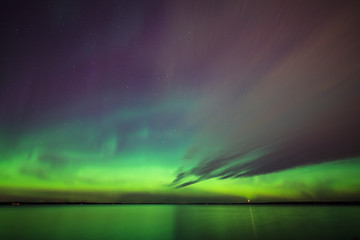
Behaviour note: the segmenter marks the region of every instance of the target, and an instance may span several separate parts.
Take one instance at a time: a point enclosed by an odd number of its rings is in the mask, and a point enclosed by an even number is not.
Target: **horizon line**
[[[247,203],[249,202],[237,203],[225,203],[203,202],[191,202],[187,203],[169,202],[84,202],[80,201],[78,202],[26,202],[12,201],[10,202],[0,202],[0,205],[9,205],[13,206],[28,205],[360,205],[360,201],[303,201],[281,202],[253,202]]]

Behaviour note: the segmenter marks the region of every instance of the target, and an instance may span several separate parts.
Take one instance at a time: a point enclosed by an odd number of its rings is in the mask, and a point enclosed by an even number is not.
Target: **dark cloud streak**
[[[262,69],[262,58],[271,59],[275,63],[260,76],[255,74],[243,74],[249,66],[245,63],[231,63],[239,69],[229,70],[220,81],[209,85],[209,94],[203,95],[204,103],[195,114],[194,121],[204,121],[210,118],[198,136],[198,142],[195,148],[206,153],[198,156],[199,162],[189,169],[180,172],[175,181],[177,187],[184,187],[209,178],[221,179],[247,177],[276,172],[296,167],[360,156],[360,93],[360,32],[357,26],[360,21],[358,13],[360,5],[355,3],[348,3],[336,8],[323,8],[320,16],[308,9],[316,8],[315,4],[306,9],[295,9],[282,4],[281,11],[316,20],[320,25],[303,24],[298,22],[279,23],[285,31],[276,33],[278,40],[269,35],[250,33],[249,38],[253,37],[264,45],[272,45],[277,48],[276,42],[288,38],[287,33],[292,29],[305,28],[307,33],[298,38],[298,43],[286,50],[286,54],[278,55],[271,51],[260,48],[254,53],[264,56],[258,59],[253,59],[251,67]],[[270,146],[271,151],[250,161],[237,163],[238,158],[254,150]],[[263,13],[270,22],[276,22],[276,9]],[[243,81],[253,82],[243,90],[239,89]],[[255,49],[256,44],[249,42],[246,46],[250,49]],[[220,65],[213,68],[214,75],[222,69]],[[233,48],[244,47],[243,43],[239,44],[233,43]],[[262,25],[256,31],[269,31]],[[226,62],[230,56],[222,56]],[[193,147],[187,153],[193,155]],[[237,76],[246,76],[244,80]],[[246,24],[251,24],[250,18]]]

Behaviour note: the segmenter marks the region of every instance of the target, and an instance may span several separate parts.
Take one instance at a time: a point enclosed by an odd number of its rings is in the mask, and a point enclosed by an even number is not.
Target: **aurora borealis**
[[[0,201],[130,202],[143,203],[232,202],[299,201],[360,201],[360,14],[360,4],[355,1],[79,1],[1,1],[0,6],[0,50]]]

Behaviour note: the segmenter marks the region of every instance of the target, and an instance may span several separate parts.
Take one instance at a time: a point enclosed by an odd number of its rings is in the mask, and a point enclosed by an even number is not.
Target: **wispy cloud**
[[[198,161],[194,166],[186,170],[181,169],[173,183],[177,187],[184,187],[211,178],[221,179],[246,177],[279,171],[296,167],[360,155],[360,110],[359,106],[360,98],[359,92],[360,82],[360,51],[359,47],[360,33],[356,26],[360,19],[353,5],[336,9],[328,9],[320,21],[315,13],[287,8],[281,9],[285,12],[291,12],[302,19],[305,13],[319,25],[305,25],[307,33],[301,32],[296,43],[286,49],[276,44],[286,38],[289,42],[291,37],[278,31],[276,38],[272,35],[259,35],[251,31],[249,38],[254,37],[254,42],[232,42],[232,50],[247,48],[254,50],[255,58],[250,57],[249,62],[234,62],[231,54],[221,56],[223,62],[206,70],[208,76],[215,76],[205,85],[206,91],[202,98],[202,103],[191,117],[192,121],[205,123],[197,136],[197,142],[185,156],[195,156],[192,161]],[[266,147],[266,152],[246,161],[240,160],[253,152]],[[286,29],[291,28],[298,33],[303,25],[296,22],[282,25]],[[230,71],[223,73],[221,79],[218,74],[229,65],[235,66]],[[263,57],[274,63],[265,68],[262,61]],[[267,52],[261,48],[265,45],[276,50]],[[262,73],[247,72],[249,68],[258,69]],[[250,26],[252,19],[248,19],[243,24]],[[276,23],[276,17],[272,16],[268,20]],[[277,54],[283,48],[283,54]],[[325,16],[331,13],[331,18]],[[199,153],[196,157],[195,149]]]

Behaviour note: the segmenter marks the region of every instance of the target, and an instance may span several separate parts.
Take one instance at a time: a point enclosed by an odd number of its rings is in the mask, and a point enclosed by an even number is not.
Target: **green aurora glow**
[[[273,173],[245,178],[211,179],[183,188],[175,189],[171,184],[175,177],[179,168],[183,166],[183,158],[187,149],[192,143],[188,141],[189,137],[180,127],[161,132],[139,124],[127,136],[115,135],[116,127],[127,122],[137,122],[137,119],[147,116],[165,115],[168,110],[165,106],[160,113],[157,109],[153,111],[117,112],[103,120],[101,133],[97,132],[99,124],[73,122],[37,130],[22,137],[17,146],[11,147],[6,145],[6,137],[2,137],[2,155],[7,157],[0,162],[0,186],[4,195],[3,200],[54,201],[141,202],[191,202],[196,201],[205,202],[243,202],[249,199],[256,201],[313,201],[345,200],[355,198],[360,185],[359,175],[360,158],[347,159],[295,168]],[[126,137],[125,146],[120,152],[117,148],[121,139]],[[262,154],[254,154],[249,160],[258,159]],[[190,159],[197,162],[202,159]]]

